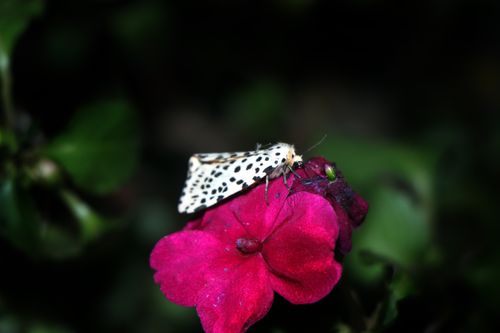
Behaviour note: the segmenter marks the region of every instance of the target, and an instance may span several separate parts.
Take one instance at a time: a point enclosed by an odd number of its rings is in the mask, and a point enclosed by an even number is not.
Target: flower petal
[[[161,239],[156,245],[151,254],[150,261],[151,267],[157,271],[154,276],[155,282],[160,285],[161,290],[169,300],[178,304],[188,306],[195,306],[200,290],[206,286],[206,273],[212,269],[212,262],[225,255],[224,245],[216,238],[209,234],[195,230],[193,231],[183,231],[172,234]],[[238,259],[232,256],[227,256],[227,260]],[[236,253],[236,248],[232,252]]]
[[[236,242],[238,238],[247,237],[247,232],[245,227],[237,218],[231,209],[229,204],[224,204],[211,209],[207,210],[204,215],[201,223],[198,228],[218,239],[223,243],[232,247],[236,248]],[[232,200],[238,201],[239,197]]]
[[[327,295],[338,281],[341,275],[342,267],[334,258],[334,249],[338,234],[337,216],[328,201],[321,196],[305,192],[300,192],[289,197],[285,203],[284,208],[277,219],[282,223],[265,242],[263,248],[263,255],[272,273],[270,278],[273,289],[291,302],[296,304],[313,303]]]
[[[264,183],[259,185],[250,191],[229,202],[228,204],[235,217],[246,229],[249,236],[258,239],[265,239],[273,229],[277,217],[280,212],[289,192],[283,181],[282,177],[270,180],[266,196],[266,184]]]
[[[201,293],[198,303],[197,310],[202,323],[203,327],[206,332],[222,333],[233,333],[244,332],[250,326],[263,317],[269,310],[272,304],[273,298],[273,291],[269,284],[268,273],[264,261],[260,255],[251,255],[243,259],[237,267],[227,268],[223,274],[212,275],[208,276],[208,283]]]
[[[199,315],[206,332],[243,332],[251,325],[264,316],[270,309],[273,298],[273,291],[269,283],[267,268],[260,254],[246,255],[242,254],[234,247],[229,246],[209,233],[198,230],[191,230],[175,233],[163,238],[156,245],[151,254],[150,264],[156,271],[154,278],[167,298],[171,301],[184,306],[196,306]]]

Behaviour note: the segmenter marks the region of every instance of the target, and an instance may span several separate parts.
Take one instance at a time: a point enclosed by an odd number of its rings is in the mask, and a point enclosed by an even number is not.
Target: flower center
[[[255,253],[260,251],[262,247],[262,243],[258,240],[257,239],[239,238],[236,242],[236,247],[241,253],[246,254],[250,254]]]

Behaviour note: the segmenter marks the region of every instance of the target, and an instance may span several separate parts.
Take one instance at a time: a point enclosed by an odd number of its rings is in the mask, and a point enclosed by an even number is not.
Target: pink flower
[[[311,158],[304,167],[296,172],[303,178],[295,180],[292,186],[292,192],[300,192],[305,191],[321,195],[327,199],[333,207],[337,215],[337,220],[339,227],[339,232],[338,249],[342,254],[346,254],[350,251],[352,246],[351,239],[352,230],[361,225],[368,211],[368,203],[349,186],[339,169],[332,163],[321,157]],[[334,175],[333,179],[328,179],[326,172],[327,168]]]
[[[174,303],[186,306],[195,306],[205,332],[243,332],[268,312],[276,292],[292,303],[297,304],[314,303],[328,294],[341,277],[342,266],[334,259],[335,244],[339,234],[338,217],[330,202],[323,197],[323,193],[314,194],[306,184],[303,192],[296,188],[294,194],[290,195],[281,178],[270,181],[268,193],[268,205],[265,201],[265,185],[262,184],[215,207],[206,211],[200,219],[190,222],[184,230],[164,237],[156,245],[151,255],[150,264],[156,271],[154,278],[167,298]]]

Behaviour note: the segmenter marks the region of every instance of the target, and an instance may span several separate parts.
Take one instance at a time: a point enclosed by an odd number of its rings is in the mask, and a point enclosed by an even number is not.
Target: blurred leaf
[[[83,242],[91,241],[101,234],[106,227],[106,223],[90,206],[80,199],[77,195],[73,193],[68,190],[63,190],[61,193],[62,198],[69,208],[71,212],[78,222],[80,227],[81,238]]]
[[[333,331],[337,333],[352,333],[353,331],[350,326],[344,323],[340,322],[335,325]]]
[[[347,266],[358,281],[369,284],[377,283],[382,277],[384,266],[388,263],[410,270],[422,263],[423,259],[432,248],[430,241],[431,234],[430,221],[432,214],[433,204],[431,164],[433,160],[432,154],[422,152],[413,147],[372,142],[355,141],[336,138],[330,139],[319,148],[326,157],[335,161],[355,190],[367,199],[371,207],[363,225],[353,233],[353,251],[346,259]],[[385,259],[385,263],[381,262],[367,262],[366,253]]]
[[[39,240],[39,216],[36,210],[32,199],[28,193],[23,189],[19,187],[17,183],[11,179],[7,179],[0,183],[0,231],[18,247],[30,253],[37,248]]]
[[[435,159],[435,154],[417,147],[384,142],[355,140],[347,138],[329,137],[317,148],[320,153],[336,163],[351,184],[357,189],[361,188],[368,191],[374,188],[373,183],[387,177],[403,179],[410,184],[418,194],[421,199],[425,200],[424,204],[430,204],[432,197],[432,164]]]
[[[74,235],[61,228],[51,224],[45,224],[42,229],[41,234],[41,252],[46,256],[57,259],[72,257],[79,254],[83,248],[84,243]]]
[[[398,309],[397,306],[398,302],[414,292],[414,286],[411,279],[409,275],[400,270],[395,274],[393,278],[390,282],[388,286],[388,292],[384,306],[384,312],[382,320],[381,325],[385,327],[392,323],[397,317],[398,313]]]
[[[103,194],[115,190],[130,177],[137,162],[138,156],[138,128],[136,116],[130,106],[122,101],[108,101],[94,104],[81,110],[76,114],[67,130],[49,144],[44,151],[45,154],[60,163],[71,176],[76,184],[83,189],[94,193]]]
[[[486,300],[487,309],[496,311],[500,305],[500,287],[498,281],[500,281],[500,267],[498,264],[500,261],[500,253],[497,251],[491,251],[489,254],[483,253],[479,262],[475,262],[467,266],[467,268],[464,273],[465,277],[470,284],[482,298]]]
[[[391,188],[380,188],[370,198],[370,210],[366,220],[362,227],[354,233],[353,244],[353,252],[349,262],[361,278],[365,280],[372,278],[380,273],[380,265],[366,263],[361,256],[362,252],[368,252],[384,258],[389,262],[410,269],[419,263],[430,244],[430,232],[426,213],[407,196]]]
[[[16,41],[19,36],[26,28],[31,18],[41,13],[43,6],[42,0],[0,0],[0,66],[1,68],[5,60],[9,58],[3,58],[9,56]]]
[[[158,235],[165,235],[169,233],[172,233],[178,230],[180,226],[176,222],[175,216],[177,215],[176,212],[172,211],[166,200],[157,198],[144,198],[143,204],[141,203],[139,211],[139,218],[142,223],[134,223],[134,232],[137,236],[140,239],[147,244],[151,244],[158,240]]]
[[[72,331],[58,325],[41,323],[35,323],[31,325],[31,326],[27,331],[27,333],[68,333],[72,332]]]
[[[274,137],[276,132],[276,124],[282,124],[281,117],[286,107],[285,103],[286,99],[285,93],[279,84],[275,82],[266,80],[262,80],[254,83],[234,96],[229,103],[229,116],[234,118],[230,120],[231,124],[235,124],[238,129],[252,134],[252,136],[261,135],[269,137]]]
[[[164,31],[164,26],[166,19],[166,11],[164,3],[156,1],[147,1],[131,3],[121,8],[113,15],[112,28],[114,33],[118,40],[133,49],[137,49],[154,46],[151,42],[155,40],[158,41],[158,31]]]
[[[43,253],[53,258],[66,258],[80,254],[85,245],[99,236],[109,227],[108,221],[105,220],[100,216],[86,203],[82,200],[74,193],[66,189],[61,189],[59,193],[62,200],[68,208],[72,216],[78,225],[78,232],[76,233],[56,225],[57,224],[44,224],[41,235],[41,244]]]
[[[42,11],[43,4],[41,0],[26,0],[22,1],[10,0],[0,0],[0,76],[1,96],[3,112],[5,116],[5,123],[8,127],[12,127],[14,119],[13,105],[11,89],[12,83],[10,67],[10,57],[14,46],[19,36],[26,28],[31,18]]]
[[[0,332],[4,332],[13,333],[21,332],[21,325],[18,320],[14,319],[14,318],[9,316],[5,316],[3,312],[0,312]]]
[[[5,333],[68,333],[73,332],[65,328],[60,325],[56,324],[49,324],[38,322],[31,323],[27,321],[9,314],[4,316],[3,313],[0,313],[0,332]]]
[[[3,153],[4,148],[9,153],[15,152],[18,148],[18,142],[17,144],[16,138],[12,130],[0,128],[0,153]]]
[[[158,286],[151,284],[150,286],[149,293],[150,297],[149,302],[154,305],[153,310],[155,311],[157,316],[164,318],[168,321],[170,327],[179,328],[175,331],[193,331],[191,332],[197,331],[200,324],[198,318],[197,320],[196,311],[192,308],[183,306],[173,303],[166,299],[162,292],[160,291]]]

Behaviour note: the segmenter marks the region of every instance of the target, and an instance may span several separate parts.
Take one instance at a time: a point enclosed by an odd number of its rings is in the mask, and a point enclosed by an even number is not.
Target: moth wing
[[[218,179],[220,177],[224,178],[226,173],[223,167],[227,166],[226,171],[232,163],[253,152],[235,152],[233,153],[210,153],[196,154],[190,157],[186,181],[179,200],[178,209],[179,213],[191,213],[211,206],[218,202],[217,199],[221,200],[219,195],[215,195],[218,193],[212,193],[214,187],[216,190],[225,182]],[[223,186],[229,189],[230,186]],[[232,192],[235,189],[231,188]],[[216,174],[218,177],[214,177]],[[226,198],[228,195],[224,195]]]
[[[247,156],[233,159],[222,162],[221,163],[218,158],[217,163],[207,161],[214,161],[206,159],[204,163],[195,155],[190,158],[190,165],[186,182],[179,201],[178,210],[181,213],[192,213],[212,206],[224,199],[245,189],[253,184],[257,181],[266,176],[265,168],[253,167],[256,162],[257,156]]]
[[[224,163],[233,159],[241,157],[252,152],[235,152],[231,153],[227,152],[222,152],[224,153],[201,153],[193,155],[191,158],[195,157],[196,158],[202,163]]]
[[[192,213],[213,206],[222,200],[239,192],[259,181],[265,177],[274,173],[277,168],[283,167],[290,145],[279,143],[268,148],[255,151],[227,153],[194,154],[190,159],[187,179],[179,201],[178,210],[181,213]]]

